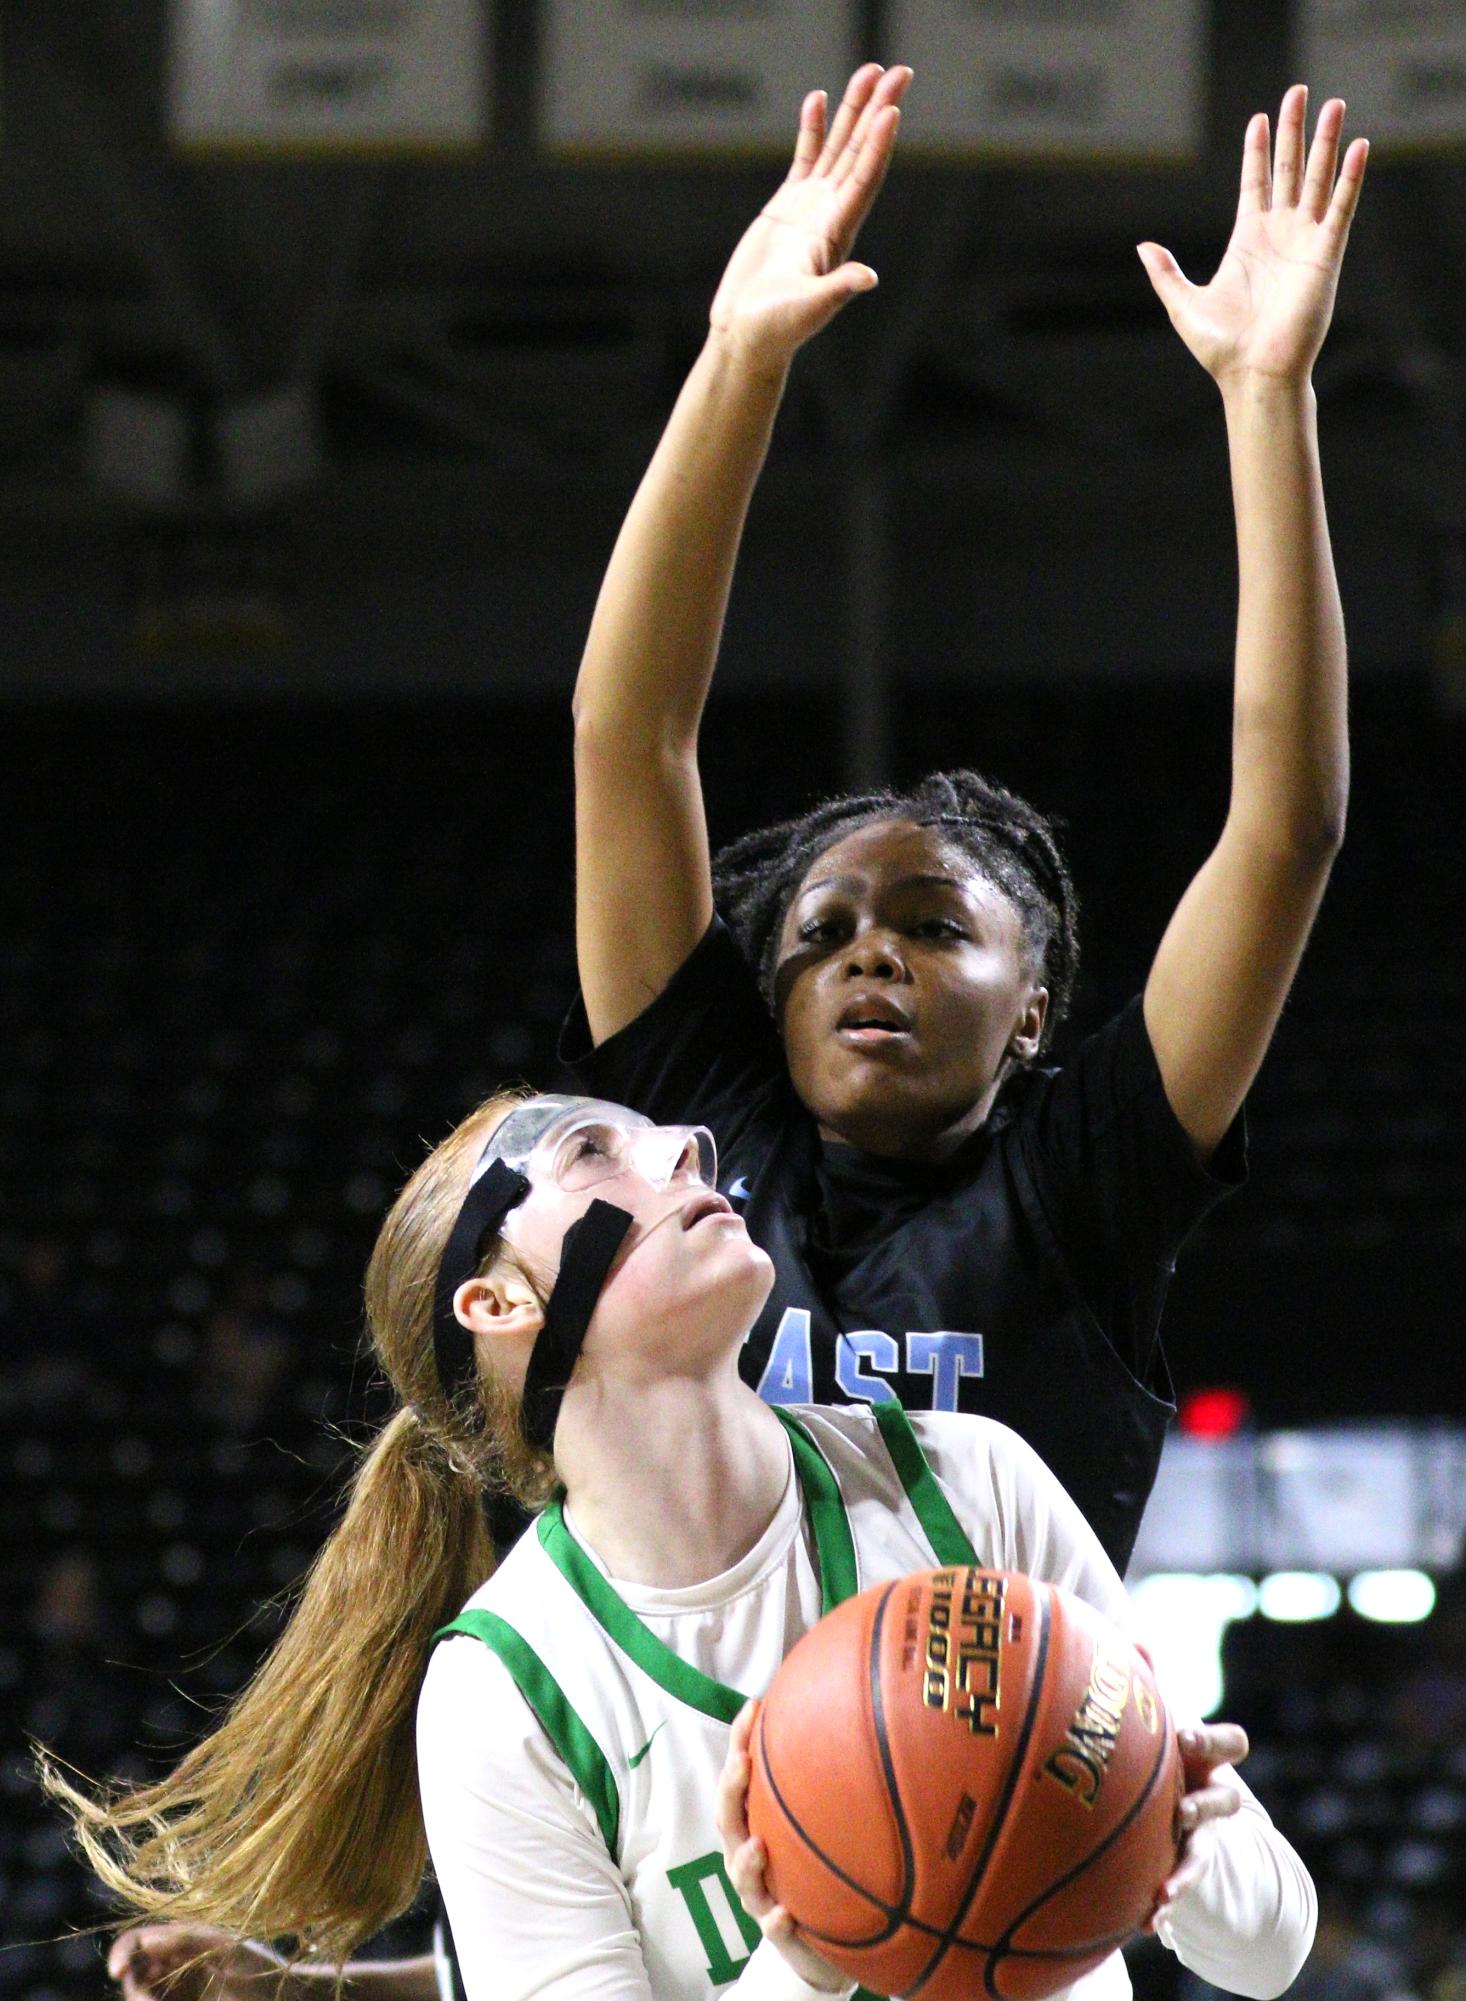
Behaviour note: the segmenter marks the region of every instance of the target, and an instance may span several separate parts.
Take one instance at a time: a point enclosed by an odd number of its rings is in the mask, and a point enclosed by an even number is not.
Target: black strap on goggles
[[[522,1424],[530,1443],[550,1451],[561,1401],[574,1369],[599,1295],[634,1218],[626,1211],[598,1199],[564,1235],[559,1273],[546,1305],[545,1320],[530,1356],[524,1392]],[[529,1179],[495,1160],[468,1192],[440,1262],[434,1291],[433,1330],[435,1359],[442,1388],[450,1402],[477,1379],[473,1338],[454,1313],[453,1300],[459,1287],[477,1274],[485,1239],[529,1193]]]
[[[440,1261],[434,1291],[433,1336],[437,1372],[445,1395],[451,1403],[465,1387],[477,1380],[472,1334],[457,1319],[452,1302],[459,1287],[477,1274],[486,1235],[501,1226],[507,1214],[525,1198],[531,1186],[527,1178],[496,1159],[468,1191]]]
[[[528,1442],[549,1452],[561,1403],[577,1361],[596,1304],[616,1256],[633,1222],[633,1216],[619,1207],[596,1198],[585,1213],[564,1235],[559,1273],[546,1305],[545,1321],[531,1354],[523,1394],[522,1425]]]

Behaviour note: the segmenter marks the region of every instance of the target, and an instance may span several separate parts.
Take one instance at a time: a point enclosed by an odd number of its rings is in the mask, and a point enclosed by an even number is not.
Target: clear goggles
[[[537,1182],[549,1181],[565,1192],[576,1193],[634,1170],[655,1188],[665,1189],[679,1173],[693,1174],[710,1188],[716,1185],[717,1157],[714,1139],[706,1127],[660,1126],[622,1106],[586,1098],[551,1094],[534,1098],[510,1112],[496,1128],[474,1172],[475,1182],[495,1160]]]

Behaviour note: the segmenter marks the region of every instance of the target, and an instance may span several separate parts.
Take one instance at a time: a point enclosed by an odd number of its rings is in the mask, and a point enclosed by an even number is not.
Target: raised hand
[[[1239,203],[1231,240],[1214,278],[1202,287],[1187,281],[1171,252],[1149,241],[1137,247],[1145,268],[1181,339],[1218,382],[1245,372],[1285,379],[1306,380],[1328,329],[1348,233],[1363,182],[1369,142],[1354,139],[1339,165],[1339,146],[1345,107],[1342,99],[1329,99],[1319,116],[1311,151],[1306,148],[1307,89],[1297,84],[1285,94],[1279,113],[1276,152],[1270,166],[1268,118],[1260,112],[1249,122],[1244,145]]]
[[[876,284],[874,270],[849,260],[856,234],[871,209],[886,172],[900,122],[899,103],[913,74],[907,67],[867,64],[855,72],[827,133],[825,93],[812,91],[802,104],[796,149],[788,176],[737,245],[709,311],[712,328],[743,349],[781,366],[851,298]]]

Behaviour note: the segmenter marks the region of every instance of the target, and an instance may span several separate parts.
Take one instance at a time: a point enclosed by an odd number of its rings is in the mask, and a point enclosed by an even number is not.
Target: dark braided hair
[[[1042,1047],[1067,1013],[1078,971],[1077,896],[1051,821],[1016,794],[968,769],[928,775],[907,791],[884,790],[828,798],[800,816],[754,831],[722,849],[713,860],[713,892],[772,1010],[777,957],[785,916],[796,890],[820,854],[855,830],[882,821],[906,821],[936,828],[1011,902],[1019,917],[1032,969],[1050,993]]]

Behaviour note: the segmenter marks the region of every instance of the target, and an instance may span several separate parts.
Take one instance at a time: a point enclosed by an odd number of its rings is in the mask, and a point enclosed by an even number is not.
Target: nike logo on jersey
[[[651,1734],[644,1744],[629,1758],[628,1763],[629,1768],[634,1770],[646,1757],[656,1737],[665,1726],[665,1718]]]
[[[748,1200],[749,1190],[745,1176],[738,1176],[727,1190],[728,1199],[733,1202],[740,1202]]]

